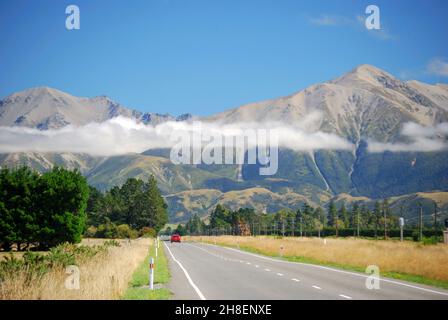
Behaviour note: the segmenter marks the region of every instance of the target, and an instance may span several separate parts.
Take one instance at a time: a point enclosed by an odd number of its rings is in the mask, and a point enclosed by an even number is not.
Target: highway
[[[168,287],[174,294],[173,299],[184,300],[214,300],[218,299],[229,300],[329,300],[358,300],[377,299],[381,300],[404,299],[415,299],[448,300],[448,291],[442,289],[386,278],[380,278],[379,289],[368,289],[366,285],[368,275],[339,269],[302,263],[296,263],[254,254],[235,249],[200,243],[174,243],[164,242],[164,249],[169,261],[169,265],[172,277]]]

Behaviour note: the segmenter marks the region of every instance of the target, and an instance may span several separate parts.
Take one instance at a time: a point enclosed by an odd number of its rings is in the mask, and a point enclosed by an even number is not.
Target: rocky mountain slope
[[[37,87],[12,94],[0,101],[0,126],[21,126],[33,128],[37,128],[43,130],[60,128],[70,124],[75,125],[82,125],[93,122],[102,122],[118,116],[123,116],[137,119],[148,124],[157,124],[164,121],[172,120],[176,120],[176,118],[167,114],[149,113],[145,113],[127,108],[118,103],[113,101],[106,96],[101,96],[90,98],[76,97],[55,89],[46,87]],[[178,117],[179,120],[189,119],[190,115],[186,114]]]

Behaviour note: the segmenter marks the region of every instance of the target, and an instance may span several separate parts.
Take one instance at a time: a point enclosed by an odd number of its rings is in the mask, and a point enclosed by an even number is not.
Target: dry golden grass
[[[26,272],[21,272],[11,275],[0,284],[0,300],[20,300],[24,299],[37,300],[57,300],[76,299],[74,300],[118,299],[122,296],[128,287],[129,282],[135,269],[142,263],[148,253],[149,246],[153,243],[151,239],[136,239],[138,240],[125,241],[121,241],[121,247],[109,247],[107,252],[98,255],[84,262],[79,266],[80,274],[80,286],[79,290],[70,290],[65,288],[65,281],[69,275],[65,273],[65,270],[52,270],[43,276],[42,280],[29,283],[26,280]],[[90,239],[83,241],[83,245],[98,245],[105,240],[95,239]]]
[[[430,279],[442,281],[448,281],[448,246],[443,244],[431,245],[423,245],[408,241],[402,242],[396,241],[370,240],[350,238],[342,239],[326,238],[326,245],[323,239],[315,238],[296,238],[286,237],[282,239],[277,239],[270,237],[248,237],[220,236],[218,237],[189,237],[185,240],[214,242],[218,244],[236,247],[238,245],[243,248],[251,249],[269,255],[282,255],[288,257],[303,257],[324,263],[344,265],[361,268],[365,268],[369,265],[377,265],[382,272],[397,272],[420,276]]]

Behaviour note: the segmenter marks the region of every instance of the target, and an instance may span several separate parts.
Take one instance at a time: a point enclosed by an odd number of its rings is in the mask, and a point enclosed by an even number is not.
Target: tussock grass
[[[30,278],[29,272],[25,269],[7,275],[0,283],[0,300],[20,300],[24,299],[35,300],[93,300],[102,299],[107,300],[120,298],[127,288],[133,272],[147,255],[148,249],[153,240],[149,239],[138,239],[129,241],[125,240],[120,242],[120,246],[112,246],[103,252],[88,259],[82,260],[78,266],[80,271],[80,286],[79,290],[71,290],[66,288],[65,282],[69,274],[65,274],[65,267],[53,268],[42,276]],[[104,240],[87,240],[82,242],[85,245],[100,245]]]
[[[388,240],[371,240],[351,238],[338,239],[334,238],[327,238],[325,244],[324,239],[314,238],[294,238],[290,237],[278,238],[262,236],[256,237],[217,236],[219,237],[187,237],[187,240],[208,242],[226,246],[237,247],[250,251],[272,256],[282,256],[286,259],[293,261],[298,261],[337,266],[363,272],[368,265],[377,265],[383,275],[406,280],[448,287],[448,246],[443,244],[429,245],[406,241],[404,242]]]

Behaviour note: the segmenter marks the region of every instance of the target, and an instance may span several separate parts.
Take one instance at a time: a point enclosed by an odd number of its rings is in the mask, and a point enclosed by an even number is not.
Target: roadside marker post
[[[154,258],[151,258],[150,261],[150,267],[149,280],[149,284],[150,290],[154,290],[154,262]]]
[[[158,255],[158,246],[156,246],[155,249],[155,256],[157,259]]]

